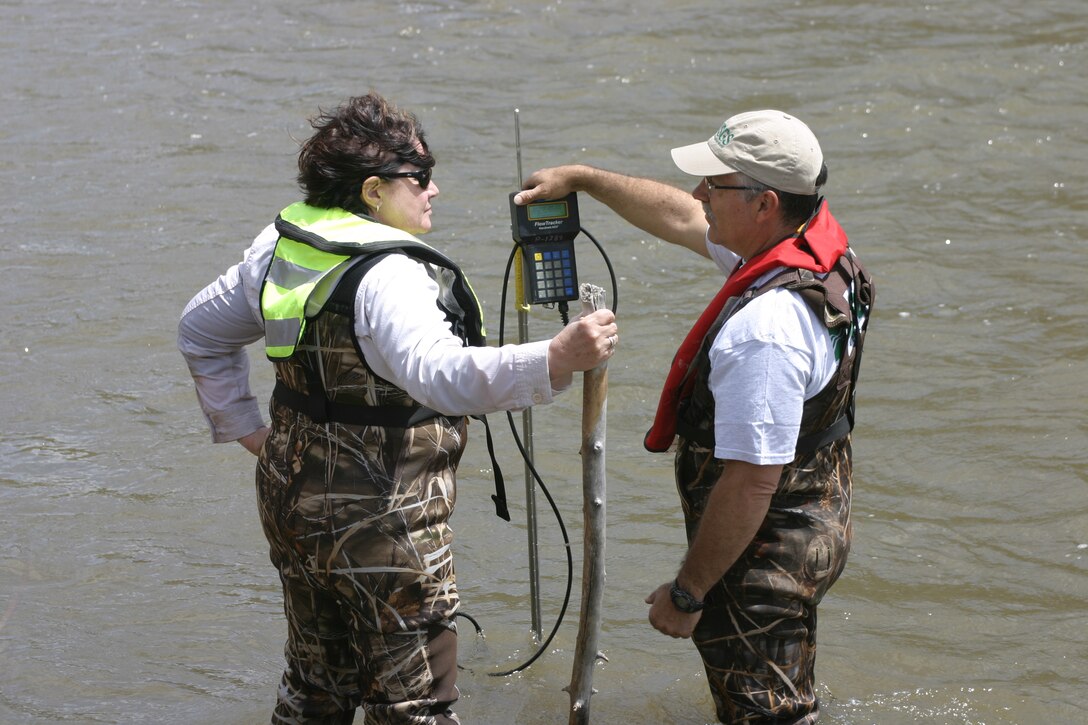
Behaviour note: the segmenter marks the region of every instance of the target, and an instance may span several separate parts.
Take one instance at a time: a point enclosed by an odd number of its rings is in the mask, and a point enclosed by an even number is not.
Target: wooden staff
[[[584,526],[583,549],[582,604],[571,682],[567,689],[570,697],[569,725],[583,725],[589,723],[593,668],[598,657],[604,658],[598,651],[598,645],[605,578],[606,481],[605,470],[605,441],[607,398],[607,361],[584,373],[581,452],[583,475],[583,512]],[[603,307],[604,289],[591,284],[581,284],[580,293],[583,315]]]

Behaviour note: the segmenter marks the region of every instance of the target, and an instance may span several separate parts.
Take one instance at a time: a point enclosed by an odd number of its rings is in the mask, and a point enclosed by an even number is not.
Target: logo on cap
[[[730,143],[734,139],[734,134],[729,127],[727,123],[724,123],[715,136],[715,139],[719,145],[724,146]]]

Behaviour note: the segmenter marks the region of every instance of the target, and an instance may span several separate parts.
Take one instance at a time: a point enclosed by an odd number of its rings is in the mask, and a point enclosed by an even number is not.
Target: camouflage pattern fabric
[[[815,723],[820,708],[813,689],[816,648],[816,606],[844,569],[851,541],[850,500],[852,486],[849,439],[818,450],[809,460],[786,468],[766,519],[748,548],[706,597],[706,607],[692,638],[702,658],[721,723]],[[705,507],[708,495],[721,474],[724,462],[713,457],[713,451],[682,440],[675,467],[690,545]]]
[[[258,504],[272,562],[280,570],[288,628],[285,670],[279,690],[273,723],[351,722],[357,706],[363,710],[366,723],[427,725],[459,722],[449,709],[456,698],[456,629],[452,621],[459,604],[451,551],[452,533],[447,523],[455,502],[455,471],[466,443],[467,420],[436,418],[408,429],[318,423],[272,399],[272,431],[260,455],[257,473]],[[307,392],[307,376],[319,370],[332,400],[373,405],[409,405],[414,403],[403,391],[373,375],[359,359],[349,336],[351,327],[342,315],[324,313],[316,319],[295,358],[276,364],[278,380],[301,392]]]

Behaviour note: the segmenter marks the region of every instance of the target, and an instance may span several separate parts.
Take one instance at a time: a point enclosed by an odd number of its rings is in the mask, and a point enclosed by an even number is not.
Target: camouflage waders
[[[851,541],[850,509],[851,479],[850,450],[848,439],[821,449],[801,466],[793,464],[786,468],[766,519],[744,554],[706,596],[707,605],[692,638],[702,658],[720,721],[727,723],[807,723],[816,721],[819,707],[813,690],[816,647],[816,606],[844,568]],[[713,457],[713,451],[682,438],[676,461],[676,473],[690,545],[710,492],[720,476],[724,462]]]
[[[448,521],[455,502],[455,470],[466,443],[467,420],[437,417],[407,428],[314,422],[309,416],[287,406],[274,395],[271,406],[272,431],[259,457],[257,491],[263,529],[270,544],[270,558],[281,574],[288,631],[285,666],[273,723],[351,722],[356,706],[363,709],[367,723],[428,725],[459,722],[449,708],[456,699],[456,628],[451,620],[458,606]],[[407,394],[371,373],[355,351],[348,317],[327,310],[312,321],[297,355],[276,364],[277,384],[307,394],[314,371],[319,369],[329,398],[339,403],[375,406],[416,406]],[[323,341],[319,351],[312,341]]]
[[[863,338],[873,294],[868,276],[849,252],[824,281],[794,269],[730,302],[707,335],[693,367],[697,379],[691,396],[681,408],[675,471],[690,546],[710,495],[727,462],[714,458],[713,443],[714,400],[708,385],[709,347],[730,315],[755,296],[779,285],[798,289],[828,327],[840,355],[839,371],[822,391],[804,404],[796,457],[783,471],[766,517],[750,545],[706,596],[706,606],[692,638],[702,658],[719,719],[725,723],[814,723],[820,711],[814,688],[817,605],[844,569],[852,537],[850,514],[852,470],[849,434],[823,435],[847,416],[852,420],[852,401]]]

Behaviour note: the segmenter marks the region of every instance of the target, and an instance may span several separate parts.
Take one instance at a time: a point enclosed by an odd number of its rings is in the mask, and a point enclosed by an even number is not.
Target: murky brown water
[[[687,184],[668,159],[670,147],[704,138],[732,111],[771,106],[794,111],[820,134],[831,171],[829,201],[878,281],[878,308],[866,356],[856,443],[856,547],[846,573],[821,608],[819,680],[828,723],[1024,723],[1080,721],[1088,692],[1088,393],[1088,302],[1085,298],[1088,11],[1080,0],[936,3],[818,1],[790,4],[678,2],[468,2],[422,3],[7,0],[0,3],[0,40],[5,256],[0,333],[0,522],[0,722],[253,723],[267,720],[280,668],[284,630],[276,580],[255,514],[251,459],[237,446],[211,446],[174,341],[176,318],[190,295],[232,261],[277,210],[294,200],[294,145],[313,109],[374,88],[420,114],[439,158],[435,243],[466,264],[497,333],[503,268],[510,246],[505,198],[516,182],[512,109],[520,108],[525,173],[544,164],[581,161]],[[623,345],[610,368],[608,594],[592,719],[602,723],[704,723],[713,713],[692,646],[660,637],[645,624],[644,595],[674,572],[684,547],[669,458],[640,448],[674,346],[716,286],[714,271],[687,254],[636,234],[586,197],[581,221],[607,249],[619,276]],[[580,587],[549,653],[517,677],[487,677],[531,654],[523,505],[510,526],[491,515],[489,463],[479,425],[462,470],[457,557],[465,609],[484,625],[486,640],[463,636],[462,718],[484,724],[565,722]],[[575,574],[580,573],[579,393],[534,414],[536,458],[575,542]],[[558,530],[540,496],[544,623],[549,630],[563,598],[566,564]],[[493,415],[514,501],[524,485],[509,433]],[[583,281],[608,281],[597,253],[586,243],[579,260]],[[530,330],[544,336],[558,325],[556,315],[537,309]],[[257,354],[256,386],[266,395],[272,378]]]

